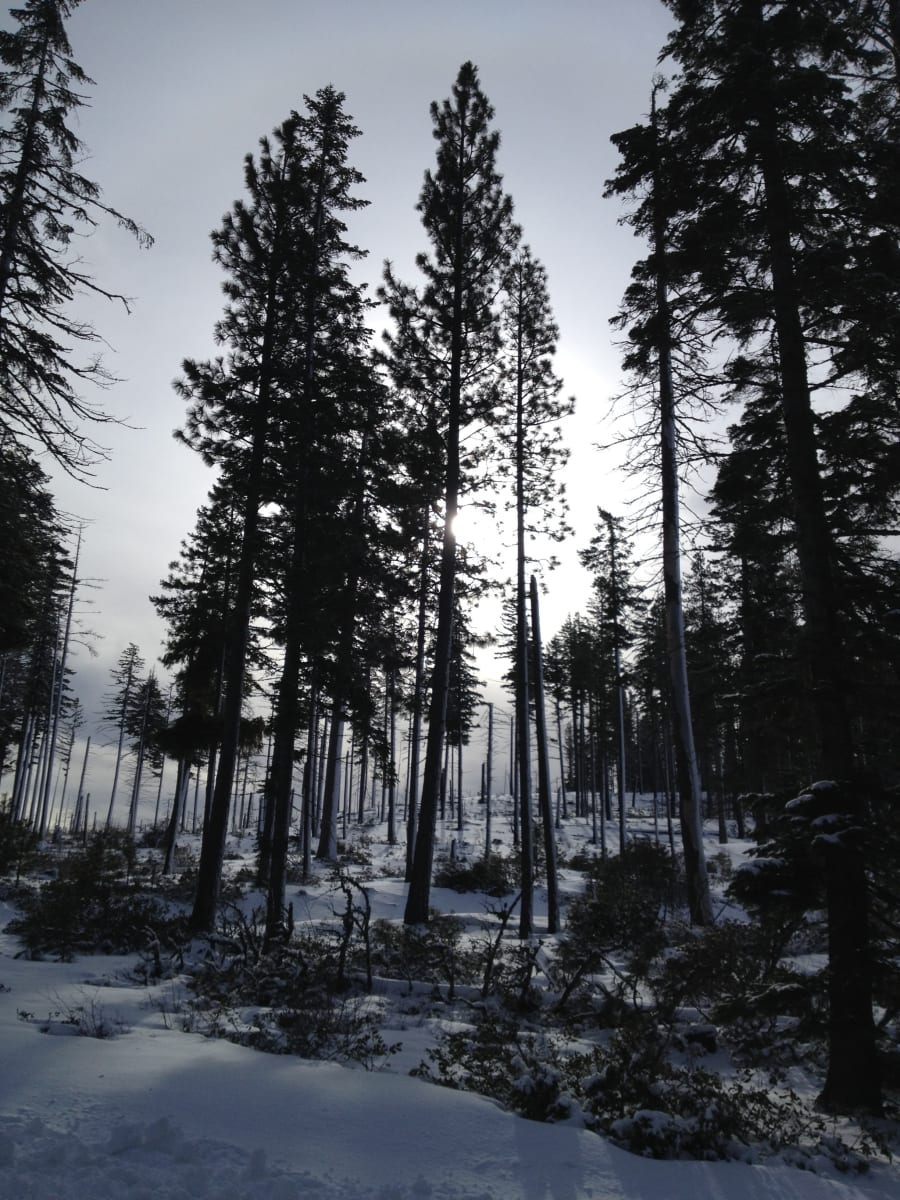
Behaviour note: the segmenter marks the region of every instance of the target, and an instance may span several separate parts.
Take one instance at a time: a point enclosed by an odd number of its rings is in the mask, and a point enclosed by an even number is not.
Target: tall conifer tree
[[[241,540],[235,569],[236,589],[228,634],[224,676],[223,739],[209,820],[205,828],[192,923],[197,930],[213,927],[227,828],[227,818],[239,746],[250,615],[260,551],[260,510],[266,502],[292,503],[277,489],[280,485],[272,470],[284,433],[291,430],[290,413],[315,366],[315,315],[336,279],[322,276],[324,262],[333,273],[338,257],[355,253],[343,240],[343,214],[360,205],[348,192],[360,177],[345,165],[346,141],[356,133],[342,112],[342,95],[329,86],[306,100],[307,114],[294,113],[275,131],[274,144],[263,138],[258,162],[249,155],[244,162],[248,201],[237,202],[213,237],[216,258],[229,275],[224,287],[230,303],[215,332],[228,351],[227,357],[204,363],[186,362],[180,390],[191,403],[184,439],[211,462],[225,466],[242,491]],[[349,286],[341,268],[340,287]]]
[[[136,223],[102,202],[100,187],[77,170],[85,148],[72,129],[72,117],[85,102],[81,89],[93,83],[74,60],[65,24],[80,0],[27,0],[23,7],[10,10],[19,28],[0,32],[0,367],[0,428],[49,452],[67,471],[83,475],[102,451],[82,429],[82,421],[107,422],[113,419],[78,394],[81,384],[104,384],[111,378],[94,355],[79,364],[71,346],[100,340],[92,326],[72,315],[66,306],[76,295],[88,292],[127,303],[124,297],[104,289],[70,255],[74,233],[88,233],[103,217],[111,217],[146,246],[153,241]]]
[[[817,772],[837,785],[828,803],[847,831],[829,842],[825,863],[829,929],[829,1070],[821,1100],[828,1108],[881,1108],[872,1014],[865,864],[855,834],[867,806],[866,786],[858,772],[849,694],[848,626],[841,613],[834,528],[825,502],[813,398],[818,379],[895,375],[897,361],[885,297],[897,294],[897,207],[880,205],[886,179],[871,139],[861,136],[866,87],[847,83],[865,76],[870,46],[860,37],[859,6],[832,2],[744,0],[668,0],[678,22],[666,49],[681,70],[666,106],[666,191],[664,200],[674,278],[683,297],[746,350],[749,362],[772,347],[783,426],[802,608],[805,671],[818,734]],[[651,180],[655,168],[646,128],[616,137],[625,159],[619,181],[630,191]],[[880,302],[873,307],[873,245],[887,241],[895,254],[880,256]],[[639,228],[652,229],[653,210],[644,202],[635,216]]]
[[[530,643],[527,614],[528,592],[526,584],[527,542],[537,532],[561,538],[564,528],[564,490],[559,474],[567,458],[559,421],[572,411],[572,402],[558,399],[563,384],[552,371],[558,333],[550,308],[546,272],[526,245],[517,253],[505,279],[506,298],[503,311],[505,390],[509,426],[508,453],[503,472],[511,476],[516,527],[516,679],[515,684],[522,870],[519,933],[525,939],[533,934],[533,875],[534,871],[530,718],[533,683],[530,679]]]
[[[500,134],[490,128],[493,110],[482,92],[475,67],[469,61],[460,68],[450,99],[430,106],[438,157],[435,169],[427,171],[418,206],[432,251],[418,255],[417,264],[426,280],[421,290],[400,284],[388,268],[384,293],[399,331],[394,340],[417,345],[434,426],[442,441],[441,476],[444,521],[440,562],[438,611],[421,807],[405,915],[408,925],[427,922],[449,681],[457,558],[454,524],[464,483],[460,432],[491,409],[491,364],[497,352],[499,332],[494,303],[518,233],[512,223],[512,201],[504,194],[495,163]]]

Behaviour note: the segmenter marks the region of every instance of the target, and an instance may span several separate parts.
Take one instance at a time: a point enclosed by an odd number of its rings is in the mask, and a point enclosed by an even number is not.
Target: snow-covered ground
[[[369,1200],[728,1200],[898,1200],[900,1171],[878,1162],[864,1175],[843,1175],[824,1161],[815,1173],[775,1161],[763,1165],[648,1160],[629,1154],[575,1124],[530,1123],[475,1095],[445,1089],[405,1073],[422,1055],[426,1039],[422,1025],[386,1030],[387,1039],[405,1043],[388,1072],[271,1055],[176,1028],[177,982],[142,987],[129,980],[132,958],[89,957],[69,963],[17,959],[18,941],[4,932],[0,947],[0,1200]],[[402,915],[403,884],[386,878],[373,887],[378,915]],[[475,899],[437,892],[439,907],[478,910]],[[292,887],[295,910],[326,902]],[[88,1033],[102,1024],[114,1037],[80,1036],[73,1019]],[[13,912],[0,902],[0,928]]]

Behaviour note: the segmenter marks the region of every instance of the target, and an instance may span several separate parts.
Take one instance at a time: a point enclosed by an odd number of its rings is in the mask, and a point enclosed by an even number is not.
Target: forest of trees
[[[535,829],[550,878],[554,819],[589,817],[606,854],[606,824],[616,818],[621,849],[636,794],[658,797],[664,836],[685,858],[692,921],[712,922],[701,830],[711,821],[719,838],[772,828],[787,801],[821,855],[830,953],[828,1106],[880,1108],[872,1012],[877,830],[896,818],[900,684],[900,12],[899,0],[665,0],[674,22],[641,123],[612,136],[621,160],[606,195],[624,206],[638,258],[611,335],[623,343],[624,400],[638,416],[628,442],[644,500],[636,516],[597,507],[594,537],[577,551],[591,581],[591,603],[539,643],[535,575],[554,588],[535,547],[571,537],[560,479],[570,407],[553,362],[557,338],[547,274],[519,224],[497,164],[500,134],[475,65],[463,63],[447,98],[431,105],[435,153],[417,202],[423,230],[414,281],[385,265],[378,295],[390,324],[376,345],[351,230],[366,183],[353,164],[358,129],[335,85],[304,97],[244,161],[244,192],[210,236],[226,294],[212,359],[184,358],[176,387],[187,411],[178,437],[210,466],[210,492],[152,600],[168,631],[162,664],[148,667],[134,643],[121,651],[101,717],[117,749],[115,778],[98,820],[136,832],[140,797],[152,802],[170,870],[180,830],[203,830],[191,927],[213,929],[229,829],[255,831],[268,943],[285,937],[287,852],[333,860],[341,828],[379,811],[391,842],[407,841],[407,925],[428,922],[436,832],[474,724],[487,719],[475,661],[478,601],[492,588],[507,598],[501,640],[515,700],[515,780],[501,787],[499,760],[486,762],[485,792],[516,791],[521,862],[520,936],[531,937]],[[74,62],[64,26],[77,0],[27,0],[0,39],[0,527],[6,565],[0,605],[0,785],[14,816],[40,831],[87,832],[81,711],[68,658],[82,536],[57,513],[41,457],[86,476],[102,454],[91,431],[109,417],[82,401],[80,387],[103,367],[83,366],[71,346],[100,336],[71,316],[71,299],[104,288],[71,263],[69,238],[110,217],[145,245],[150,237],[78,173],[80,144],[71,127],[88,80]],[[517,550],[511,567],[457,540],[453,523],[462,502],[512,519]],[[685,523],[679,492],[690,482],[702,516]]]

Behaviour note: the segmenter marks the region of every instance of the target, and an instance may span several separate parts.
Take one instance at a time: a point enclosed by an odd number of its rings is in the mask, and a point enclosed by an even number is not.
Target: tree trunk
[[[427,589],[430,560],[430,509],[426,506],[423,513],[422,552],[418,602],[416,653],[413,688],[413,702],[410,735],[410,755],[408,788],[406,866],[405,875],[406,883],[411,881],[413,857],[418,825],[418,790],[421,734],[425,689],[425,648],[427,624]]]
[[[341,759],[345,718],[342,712],[342,701],[335,700],[333,704],[330,736],[326,761],[324,798],[317,855],[319,859],[334,861],[337,857],[337,819],[341,788]]]
[[[174,799],[164,842],[165,848],[163,871],[164,875],[172,874],[174,870],[175,852],[180,816],[186,802],[190,778],[190,763],[188,759],[180,759],[178,763],[178,769]]]
[[[83,530],[79,527],[68,599],[65,629],[63,637],[59,673],[59,682],[51,727],[48,754],[49,766],[43,799],[40,836],[43,840],[46,830],[46,814],[49,802],[49,790],[61,716],[65,684],[65,674],[69,648],[76,590],[78,582],[77,575]]]
[[[700,783],[692,727],[685,644],[681,566],[679,492],[676,446],[675,401],[671,348],[672,334],[666,272],[666,233],[657,165],[654,175],[654,251],[656,262],[656,305],[660,419],[664,591],[666,620],[666,637],[672,693],[676,766],[688,896],[692,923],[703,925],[711,924],[713,917],[703,845]],[[653,126],[656,137],[655,95],[654,91]]]
[[[865,807],[856,768],[850,721],[846,705],[847,668],[834,577],[834,548],[823,500],[808,379],[805,346],[791,240],[793,210],[779,129],[766,78],[755,91],[757,124],[751,144],[757,156],[764,186],[764,209],[769,247],[773,307],[804,619],[804,640],[820,744],[821,763],[827,778],[839,784],[835,807],[854,824],[865,820]],[[843,839],[824,856],[829,938],[829,1067],[820,1103],[831,1112],[861,1109],[881,1113],[881,1082],[872,1011],[872,968],[868,926],[868,889],[862,852],[850,839]],[[745,13],[761,35],[764,24],[761,0],[745,0]]]
[[[395,845],[397,841],[396,832],[396,805],[397,783],[396,744],[396,717],[395,674],[392,667],[388,671],[387,689],[389,720],[389,780],[387,836],[389,845]]]
[[[132,787],[132,794],[129,809],[127,828],[128,837],[133,838],[136,830],[137,810],[140,792],[145,751],[146,726],[150,701],[152,674],[148,679],[147,688],[141,726],[136,754],[135,771]]]
[[[534,853],[533,844],[531,759],[530,744],[527,600],[525,576],[525,556],[524,435],[523,389],[520,344],[518,354],[516,409],[516,509],[517,531],[516,636],[516,711],[521,849],[520,912],[519,937],[525,940],[534,933],[533,917]],[[518,339],[521,344],[521,321],[518,328]]]
[[[271,831],[266,910],[265,945],[270,946],[277,940],[284,940],[285,891],[289,834],[292,811],[294,757],[301,657],[299,636],[289,615],[286,624],[284,659],[278,689],[278,701],[274,722],[272,755],[267,786],[267,810],[271,808]]]
[[[536,577],[532,574],[530,583],[531,618],[535,665],[535,687],[536,733],[538,757],[538,797],[542,818],[545,848],[545,865],[548,899],[548,932],[555,933],[559,931],[559,904],[555,838],[550,777],[548,735],[546,718],[538,591]]]

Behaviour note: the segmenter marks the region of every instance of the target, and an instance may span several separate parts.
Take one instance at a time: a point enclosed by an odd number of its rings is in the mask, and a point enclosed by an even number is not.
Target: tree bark
[[[865,821],[864,803],[856,767],[850,721],[846,703],[847,669],[834,574],[834,548],[822,494],[805,347],[791,237],[793,211],[778,120],[771,101],[771,63],[759,53],[759,85],[755,90],[757,124],[750,144],[757,158],[763,183],[763,200],[769,250],[773,309],[804,618],[804,641],[820,744],[820,760],[827,778],[839,785],[834,807],[853,823]],[[856,840],[849,837],[830,847],[824,859],[829,939],[829,1067],[819,1104],[831,1111],[861,1109],[881,1113],[881,1081],[872,1014],[872,968],[868,926],[868,888],[863,857]],[[744,0],[744,12],[763,47],[764,17],[761,0]]]
[[[702,837],[701,792],[691,717],[685,645],[681,564],[678,469],[676,451],[675,398],[671,349],[671,322],[666,271],[666,230],[660,193],[659,167],[657,161],[653,181],[653,246],[656,263],[656,308],[661,460],[664,592],[666,619],[666,636],[673,705],[673,729],[682,834],[691,922],[700,925],[711,925],[713,917]],[[657,135],[654,91],[653,116],[654,139]]]
[[[545,865],[548,899],[548,932],[555,933],[559,931],[559,902],[555,839],[550,777],[548,734],[546,716],[538,590],[536,578],[533,574],[530,581],[531,618],[535,665],[535,698],[538,775],[538,797],[542,820],[545,848]]]

